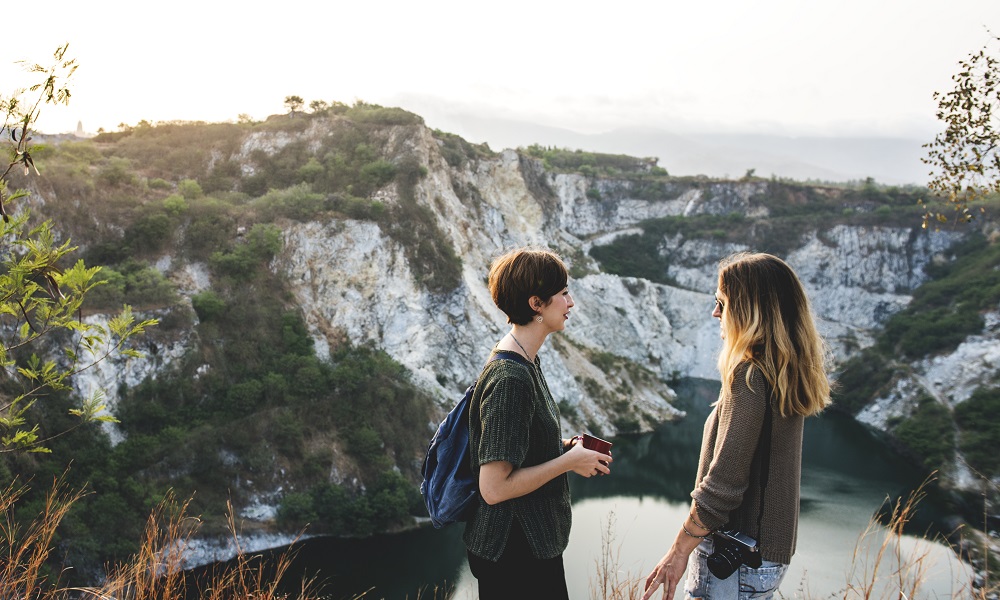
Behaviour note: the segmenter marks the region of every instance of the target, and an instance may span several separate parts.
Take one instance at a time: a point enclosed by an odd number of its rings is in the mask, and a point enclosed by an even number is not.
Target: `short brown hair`
[[[537,296],[547,305],[551,298],[567,287],[568,273],[565,265],[558,255],[546,249],[531,247],[525,247],[508,251],[494,260],[489,271],[488,286],[494,302],[508,316],[508,323],[523,325],[529,323],[536,313],[529,304],[529,299],[533,296]]]

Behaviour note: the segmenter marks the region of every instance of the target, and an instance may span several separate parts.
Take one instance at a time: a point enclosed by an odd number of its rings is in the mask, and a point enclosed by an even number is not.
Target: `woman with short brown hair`
[[[495,345],[490,357],[498,353],[501,359],[488,361],[478,380],[470,407],[470,440],[471,462],[479,480],[480,498],[476,513],[467,523],[464,536],[472,573],[478,580],[480,600],[503,599],[568,599],[562,557],[568,542],[571,520],[570,498],[567,473],[571,471],[586,477],[609,473],[610,456],[586,449],[574,439],[562,439],[559,410],[548,389],[537,354],[548,335],[564,329],[574,303],[567,287],[568,271],[558,255],[540,248],[519,248],[497,258],[490,268],[488,286],[495,303],[506,315],[512,329]]]

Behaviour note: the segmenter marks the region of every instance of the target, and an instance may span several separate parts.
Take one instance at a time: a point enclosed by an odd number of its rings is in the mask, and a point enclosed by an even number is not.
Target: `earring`
[[[540,314],[535,317],[535,321],[539,323],[541,323],[543,322],[543,318]]]

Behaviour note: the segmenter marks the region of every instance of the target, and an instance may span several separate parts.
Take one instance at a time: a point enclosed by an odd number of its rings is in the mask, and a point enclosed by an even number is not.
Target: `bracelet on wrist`
[[[711,531],[711,529],[705,526],[697,520],[696,514],[693,512],[688,515],[694,525],[698,527],[707,531]]]
[[[686,535],[695,538],[700,539],[704,539],[708,538],[711,532],[705,535],[697,535],[692,533],[686,528],[686,524],[682,522],[682,529]]]

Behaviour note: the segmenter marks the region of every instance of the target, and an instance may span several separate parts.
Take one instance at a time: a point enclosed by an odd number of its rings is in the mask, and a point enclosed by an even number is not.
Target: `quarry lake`
[[[572,537],[564,556],[571,599],[599,598],[596,567],[606,546],[615,554],[619,580],[643,578],[668,548],[689,505],[704,420],[718,392],[719,382],[686,379],[678,387],[678,407],[688,412],[687,418],[662,426],[652,433],[615,439],[613,472],[610,477],[586,479],[570,475],[574,507]],[[887,498],[905,497],[922,483],[923,475],[909,466],[860,425],[844,415],[832,412],[807,420],[804,449],[801,514],[797,550],[780,591],[785,598],[819,598],[859,596],[846,590],[849,585],[863,586],[874,566],[884,530],[877,526],[858,550],[860,536]],[[476,586],[465,559],[461,524],[436,530],[428,526],[397,534],[377,536],[365,539],[311,538],[297,545],[296,559],[285,579],[290,593],[298,589],[303,576],[323,583],[327,598],[401,599],[476,598]],[[904,534],[898,547],[903,557],[923,556],[924,578],[918,598],[948,598],[963,595],[962,587],[970,580],[969,570],[945,545],[925,541],[924,532],[933,537],[941,523],[942,512],[932,493],[921,502],[909,536]],[[893,544],[880,566],[886,579],[894,569],[890,558],[897,550]],[[441,590],[454,588],[450,597]]]

